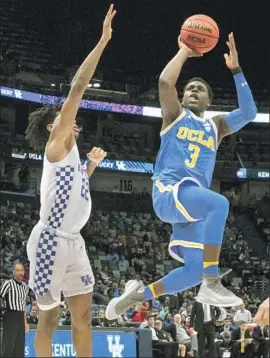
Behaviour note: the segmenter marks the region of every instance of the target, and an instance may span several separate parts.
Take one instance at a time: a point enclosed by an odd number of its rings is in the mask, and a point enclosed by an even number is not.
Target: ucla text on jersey
[[[217,129],[215,124],[212,119],[199,118],[188,109],[184,109],[181,115],[165,129],[161,133],[161,146],[157,157],[154,171],[153,180],[168,181],[177,182],[186,177],[192,178],[206,188],[210,187],[216,159],[217,145],[218,147],[217,136]]]

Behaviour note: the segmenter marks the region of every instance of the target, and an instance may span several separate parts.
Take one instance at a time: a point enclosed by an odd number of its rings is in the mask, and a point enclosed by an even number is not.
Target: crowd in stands
[[[269,193],[265,193],[265,194],[262,199],[259,206],[254,208],[250,212],[250,217],[261,236],[262,237],[267,249],[267,252],[269,255],[270,251],[270,220],[269,222],[270,214],[270,202]]]
[[[116,321],[107,321],[105,317],[106,300],[122,294],[127,280],[132,279],[142,280],[146,284],[159,278],[179,264],[169,258],[167,247],[170,236],[170,226],[161,222],[151,213],[120,212],[116,211],[109,212],[97,210],[92,213],[89,223],[82,229],[96,281],[94,292],[93,319],[92,326],[111,326],[134,325],[148,326],[153,331],[153,347],[159,352],[171,350],[182,356],[188,355],[193,356],[196,352],[196,334],[189,330],[189,323],[197,290],[185,291],[180,294],[162,297],[158,300],[146,301],[140,306],[134,307]],[[232,309],[223,311],[216,323],[217,338],[216,343],[218,352],[222,347],[232,349],[238,338],[232,338],[237,334],[234,330],[229,344],[227,334],[222,334],[229,324],[230,329],[243,329],[248,327],[243,324],[238,326],[239,322],[251,322],[254,314],[265,295],[260,289],[259,283],[262,273],[265,278],[270,279],[270,266],[266,260],[260,260],[250,248],[236,225],[235,218],[237,214],[234,207],[228,218],[225,232],[220,264],[222,272],[232,268],[231,274],[223,276],[223,284],[230,288],[243,298],[245,306],[236,312]],[[1,270],[2,278],[11,276],[14,262],[19,261],[24,263],[25,271],[25,281],[29,279],[29,266],[26,256],[26,243],[32,228],[38,219],[38,208],[28,203],[7,201],[0,204],[0,225],[2,240],[1,257],[5,259],[1,263]],[[38,320],[38,309],[33,292],[30,291],[27,303],[27,315],[29,324],[36,324]],[[63,297],[59,319],[59,325],[70,325],[70,314]],[[253,348],[250,352],[258,351],[260,339],[254,338],[257,333],[256,328],[251,334]],[[181,338],[177,337],[174,326],[180,330],[184,327]],[[266,337],[267,333],[259,331],[260,337]],[[165,341],[173,344],[166,345]]]

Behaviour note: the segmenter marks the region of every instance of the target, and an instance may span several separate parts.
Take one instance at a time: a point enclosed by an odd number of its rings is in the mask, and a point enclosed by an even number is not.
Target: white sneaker
[[[120,297],[116,297],[111,300],[107,306],[105,315],[108,320],[113,320],[117,318],[131,307],[136,304],[142,303],[144,300],[144,286],[142,281],[131,280],[126,283],[124,293]]]
[[[238,297],[222,285],[219,277],[213,276],[205,276],[201,285],[198,295],[195,299],[199,302],[211,305],[218,307],[228,307],[239,306],[243,303],[242,299]]]

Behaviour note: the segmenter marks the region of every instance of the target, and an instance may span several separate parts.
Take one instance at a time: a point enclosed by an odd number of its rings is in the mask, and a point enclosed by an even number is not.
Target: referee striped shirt
[[[25,311],[26,302],[26,298],[28,294],[29,289],[28,287],[24,282],[20,283],[18,282],[14,279],[12,279],[5,281],[2,285],[0,291],[0,296],[4,299],[6,303],[6,307],[7,311]]]

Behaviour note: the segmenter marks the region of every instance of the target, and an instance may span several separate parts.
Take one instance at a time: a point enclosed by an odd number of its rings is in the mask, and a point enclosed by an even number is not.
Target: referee
[[[4,313],[3,322],[2,357],[24,357],[25,337],[25,332],[29,332],[29,327],[26,320],[25,305],[26,307],[26,299],[28,292],[28,286],[23,282],[24,272],[24,266],[20,263],[15,263],[14,265],[13,278],[4,282],[1,287],[0,292],[0,296],[5,300],[6,306],[6,312]]]

